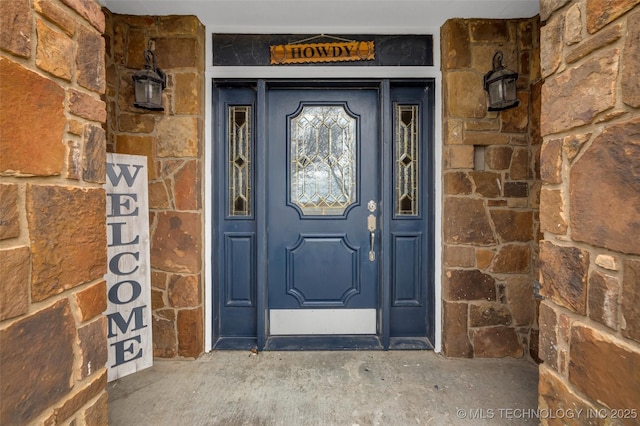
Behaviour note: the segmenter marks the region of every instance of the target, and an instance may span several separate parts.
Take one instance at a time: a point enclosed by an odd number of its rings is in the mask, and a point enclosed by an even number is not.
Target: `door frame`
[[[428,126],[424,149],[430,175],[424,190],[430,201],[424,208],[429,210],[430,217],[425,232],[431,245],[430,257],[427,261],[430,281],[430,310],[434,316],[431,321],[433,329],[427,346],[439,351],[440,323],[440,291],[436,281],[439,275],[439,262],[434,261],[439,257],[439,244],[437,220],[438,202],[436,183],[439,172],[439,162],[435,160],[438,151],[436,141],[438,111],[435,107],[437,95],[435,78],[405,79],[385,79],[381,78],[365,79],[221,79],[211,80],[212,90],[221,84],[254,84],[256,89],[255,145],[255,206],[265,206],[268,201],[267,168],[267,146],[265,142],[267,127],[267,94],[270,87],[325,87],[329,86],[349,88],[358,87],[377,88],[379,97],[380,119],[379,136],[380,200],[380,217],[379,228],[384,230],[380,236],[380,260],[379,265],[377,339],[363,338],[350,345],[355,348],[393,349],[390,339],[391,243],[390,223],[392,216],[393,185],[383,179],[393,179],[392,146],[392,122],[391,81],[408,85],[417,84],[429,87],[428,106],[425,110]],[[263,213],[256,215],[256,239],[257,341],[258,349],[294,349],[298,346],[294,339],[268,336],[268,321],[269,315],[267,279],[267,216]],[[219,283],[212,285],[212,292],[207,295],[214,317],[216,309],[212,302],[212,298]],[[215,318],[211,318],[208,338],[213,341],[216,330]],[[317,339],[318,347],[328,342],[326,336]],[[219,117],[212,103],[213,120]],[[215,141],[219,140],[219,131],[214,130]],[[219,150],[215,145],[209,144],[214,151]],[[218,194],[215,198],[220,199],[223,195]],[[211,160],[209,167],[215,166]],[[407,347],[406,341],[402,344]]]

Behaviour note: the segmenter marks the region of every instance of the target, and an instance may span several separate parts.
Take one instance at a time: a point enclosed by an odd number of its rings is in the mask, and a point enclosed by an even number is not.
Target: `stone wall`
[[[99,5],[92,0],[2,0],[0,20],[0,424],[69,424],[106,425],[108,420],[106,385],[106,321],[102,314],[106,307],[106,285],[103,279],[106,268],[105,192],[102,188],[105,177],[105,103],[99,98],[105,92],[104,42],[102,37],[105,21]]]
[[[443,348],[446,355],[454,357],[516,357],[531,356],[537,360],[536,302],[534,296],[534,283],[537,276],[536,263],[539,226],[538,213],[540,184],[538,159],[541,140],[539,133],[540,78],[539,55],[539,24],[537,18],[523,20],[448,20],[441,30],[443,86],[443,237],[444,241],[443,290]],[[487,111],[487,95],[483,87],[483,77],[492,67],[492,59],[497,49],[504,52],[504,66],[520,74],[517,82],[519,107],[499,112]]]
[[[204,221],[203,207],[204,101],[204,28],[197,18],[188,16],[174,16],[160,17],[115,15],[105,10],[107,18],[105,37],[107,42],[107,143],[109,151],[147,156],[149,168],[149,190],[151,249],[153,327],[154,355],[158,357],[198,357],[204,350],[203,267]],[[132,75],[145,66],[143,52],[148,47],[154,49],[158,67],[167,73],[167,87],[163,94],[164,111],[148,111],[134,107],[133,83]]]
[[[541,229],[545,236],[540,246],[540,274],[543,294],[546,299],[540,307],[540,355],[544,362],[540,367],[539,402],[541,408],[606,409],[600,413],[610,414],[609,409],[639,409],[640,396],[640,211],[640,0],[542,0],[541,65],[543,75],[541,125],[543,135],[541,176],[543,181],[540,208]],[[638,418],[625,420],[630,424],[638,424]],[[603,420],[592,419],[593,424],[601,424]]]

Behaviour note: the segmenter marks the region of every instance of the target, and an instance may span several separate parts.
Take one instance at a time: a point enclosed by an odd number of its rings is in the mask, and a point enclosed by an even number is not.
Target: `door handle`
[[[375,253],[375,245],[376,223],[376,218],[373,214],[369,214],[367,222],[368,226],[368,230],[370,234],[370,244],[369,259],[371,262],[375,261],[376,256]]]

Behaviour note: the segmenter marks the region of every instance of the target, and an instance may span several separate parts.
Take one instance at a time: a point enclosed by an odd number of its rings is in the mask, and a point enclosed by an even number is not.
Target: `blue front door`
[[[214,249],[213,338],[216,349],[302,349],[368,348],[373,349],[416,349],[432,347],[434,334],[433,161],[434,86],[432,81],[389,81],[317,83],[301,81],[260,81],[252,82],[227,81],[214,85],[215,157],[213,175],[218,184],[214,197],[215,245]]]
[[[379,120],[378,91],[374,89],[337,89],[327,90],[282,88],[271,90],[268,96],[268,145],[267,232],[269,336],[347,335],[373,335],[377,334],[378,282],[378,265],[379,139]]]

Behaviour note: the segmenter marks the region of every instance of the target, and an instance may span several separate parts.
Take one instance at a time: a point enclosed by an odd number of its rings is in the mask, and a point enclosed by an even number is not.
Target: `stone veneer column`
[[[540,206],[541,231],[545,234],[540,246],[540,274],[545,300],[540,307],[540,355],[544,362],[540,367],[539,396],[540,408],[559,409],[601,409],[610,418],[610,409],[640,409],[640,222],[640,8],[638,0],[541,0],[541,7],[541,64],[543,76],[541,126],[544,139],[541,156],[541,176],[543,181]],[[602,424],[604,419],[587,419],[584,413],[580,424]],[[639,412],[636,417],[620,420],[624,424],[638,424]]]
[[[105,178],[105,133],[106,107],[100,97],[105,91],[104,41],[102,37],[105,21],[99,5],[92,0],[2,0],[0,17],[0,424],[69,424],[106,425],[108,421],[106,385],[106,321],[102,314],[106,307],[106,231],[105,194],[102,188]]]
[[[536,303],[534,297],[538,233],[539,171],[538,161],[541,139],[539,135],[540,74],[539,69],[539,27],[537,18],[522,20],[469,20],[455,19],[446,22],[441,31],[444,112],[443,117],[443,225],[444,229],[443,326],[443,348],[446,355],[456,357],[521,357],[531,351],[531,356],[537,360]],[[504,66],[519,73],[517,85],[520,104],[517,108],[499,112],[487,112],[487,95],[483,88],[483,75],[492,68],[492,58],[497,49],[504,53]]]
[[[107,41],[107,108],[109,115],[107,130],[108,150],[115,152],[147,156],[149,168],[149,193],[151,241],[153,333],[154,355],[160,357],[198,357],[204,350],[203,267],[204,222],[202,195],[204,156],[204,27],[195,16],[174,16],[160,17],[115,15],[105,10],[107,18],[105,37]],[[155,52],[157,64],[167,75],[167,86],[163,95],[164,111],[149,111],[135,108],[132,75],[145,66],[143,52],[151,44]]]

